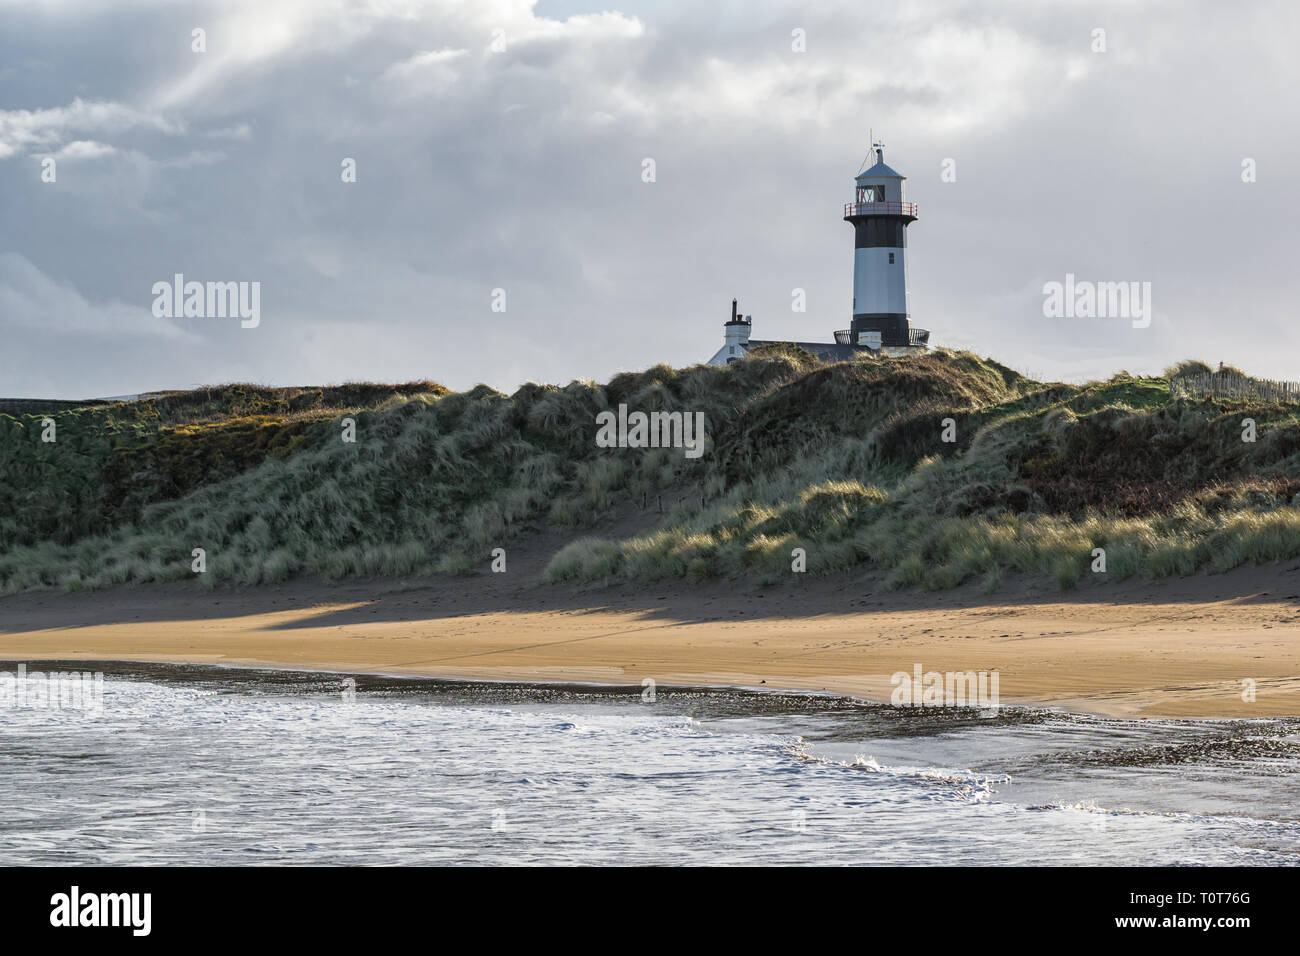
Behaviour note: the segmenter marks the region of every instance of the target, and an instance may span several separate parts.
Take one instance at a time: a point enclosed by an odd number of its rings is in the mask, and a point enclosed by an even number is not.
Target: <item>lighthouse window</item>
[[[895,264],[895,253],[890,252],[888,256],[888,260],[889,264]]]

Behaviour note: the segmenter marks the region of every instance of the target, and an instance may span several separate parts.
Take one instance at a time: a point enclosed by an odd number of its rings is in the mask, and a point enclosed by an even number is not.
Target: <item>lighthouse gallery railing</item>
[[[911,346],[928,347],[929,330],[909,325],[907,345]],[[834,336],[837,344],[847,345],[853,343],[852,330],[836,330]],[[884,344],[891,346],[903,344],[892,341]]]
[[[917,204],[908,202],[864,202],[862,203],[849,203],[844,206],[844,217],[860,215],[903,215],[917,218]]]

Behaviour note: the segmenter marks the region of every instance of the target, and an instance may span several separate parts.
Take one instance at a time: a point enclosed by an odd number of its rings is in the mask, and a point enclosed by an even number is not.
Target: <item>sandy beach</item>
[[[466,678],[639,684],[648,677],[660,684],[725,685],[828,691],[887,701],[896,671],[998,671],[1003,704],[1047,705],[1114,716],[1266,717],[1300,715],[1300,567],[1287,563],[1219,575],[1090,587],[1067,595],[1046,586],[1013,586],[993,596],[967,590],[941,593],[889,592],[863,578],[810,579],[758,592],[723,583],[574,590],[487,574],[465,579],[304,582],[247,590],[206,590],[191,584],[140,586],[84,593],[37,592],[0,599],[0,657],[13,661],[68,660],[178,661]],[[1254,681],[1255,701],[1242,699],[1247,680]]]

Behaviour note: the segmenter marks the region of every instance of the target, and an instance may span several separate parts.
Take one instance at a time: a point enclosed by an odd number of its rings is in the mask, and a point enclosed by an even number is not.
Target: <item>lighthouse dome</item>
[[[857,204],[872,203],[902,203],[905,199],[905,177],[884,162],[882,144],[872,144],[876,160],[874,164],[855,177],[855,200]]]
[[[878,155],[876,163],[856,176],[856,181],[872,180],[885,178],[903,179],[907,178],[883,162],[883,158]]]

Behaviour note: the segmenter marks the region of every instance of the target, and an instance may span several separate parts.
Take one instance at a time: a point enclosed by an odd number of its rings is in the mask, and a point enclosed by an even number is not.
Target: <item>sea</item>
[[[1300,855],[1300,719],[1204,720],[1111,719],[1044,709],[1000,708],[995,714],[965,709],[891,707],[833,695],[722,688],[634,687],[477,682],[204,666],[43,661],[26,663],[28,672],[93,671],[103,674],[100,706],[75,708],[12,698],[0,712],[0,865],[770,865],[1296,865]]]

